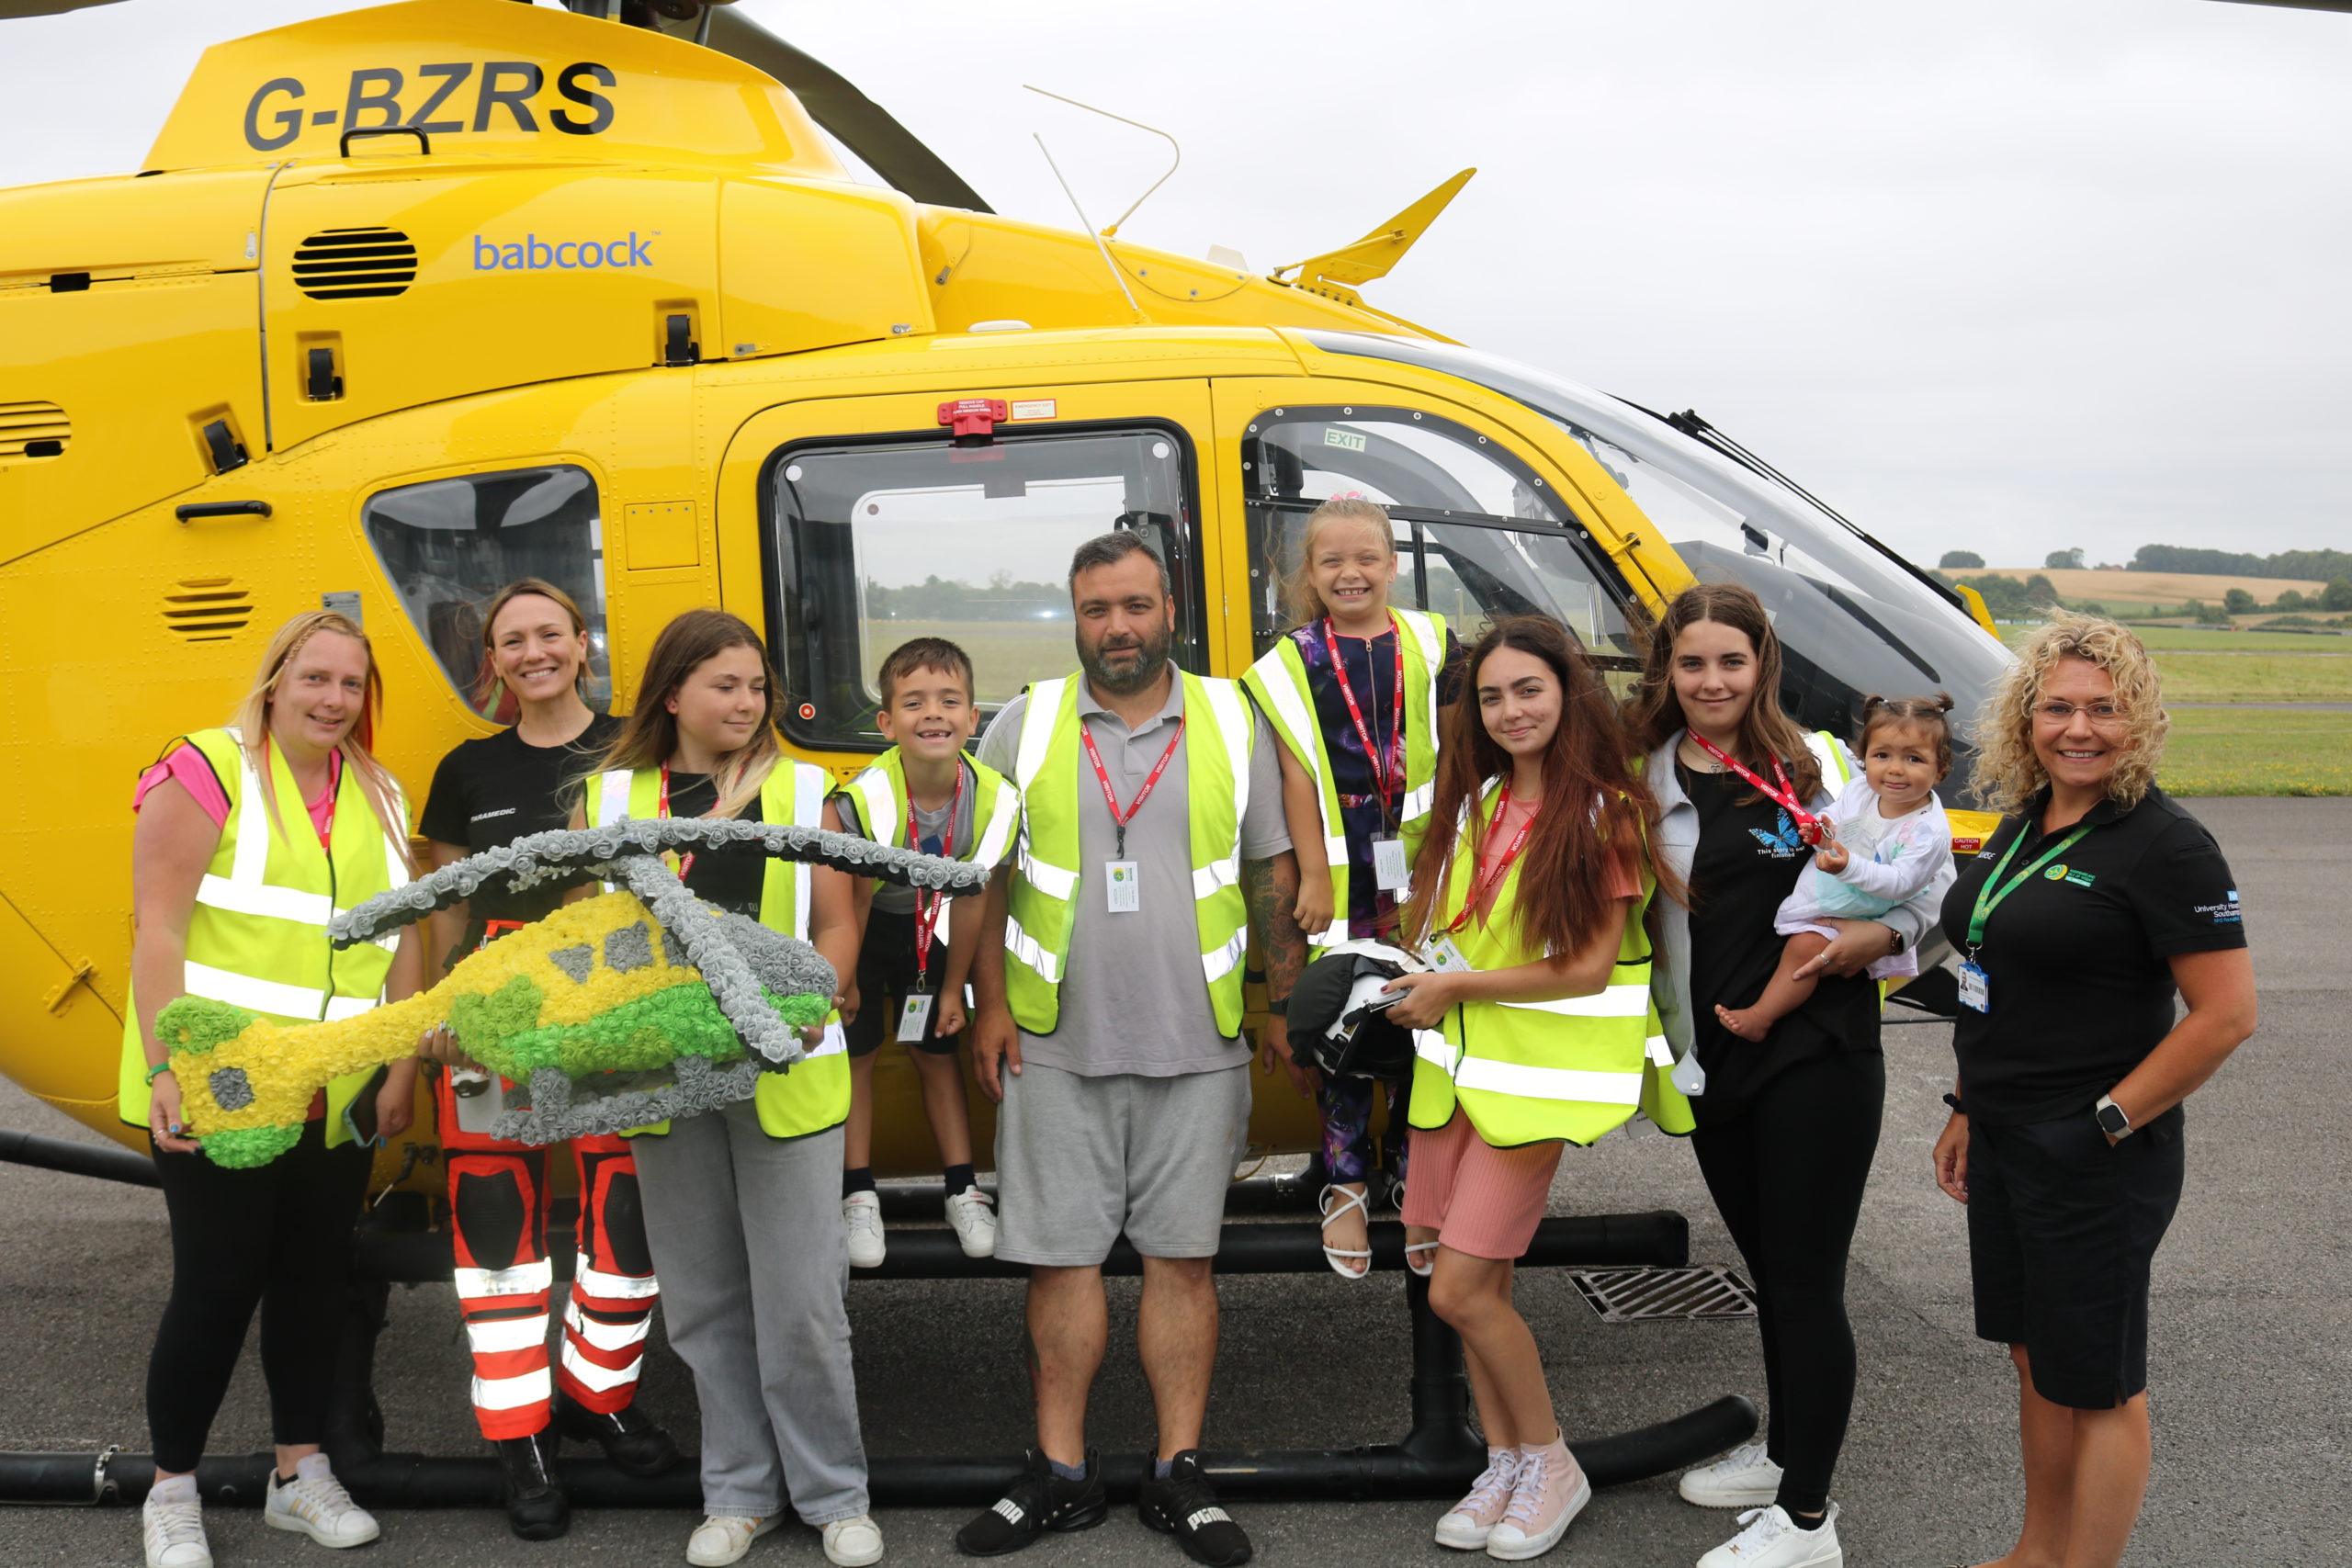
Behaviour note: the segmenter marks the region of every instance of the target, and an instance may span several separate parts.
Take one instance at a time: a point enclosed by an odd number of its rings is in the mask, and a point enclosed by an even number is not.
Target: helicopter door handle
[[[415,136],[420,145],[420,154],[430,156],[430,143],[426,131],[420,126],[408,125],[369,128],[356,128],[345,130],[339,138],[339,154],[347,159],[351,152],[351,144],[356,138],[407,134]]]
[[[664,340],[664,365],[671,367],[691,366],[699,362],[699,344],[692,340],[692,317],[684,312],[666,315]]]
[[[205,518],[240,516],[256,516],[266,518],[272,515],[272,506],[267,501],[247,500],[212,502],[187,503],[175,507],[175,517],[183,524]]]

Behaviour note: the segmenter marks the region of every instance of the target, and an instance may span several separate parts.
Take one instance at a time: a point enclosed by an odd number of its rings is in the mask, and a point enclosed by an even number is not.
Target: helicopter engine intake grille
[[[163,596],[162,615],[168,631],[184,641],[197,643],[227,640],[249,623],[253,613],[253,592],[226,577],[182,580]]]
[[[73,434],[70,423],[62,409],[51,401],[27,401],[0,402],[0,461],[47,458],[61,457]]]
[[[408,235],[387,227],[328,230],[305,240],[295,253],[291,268],[298,289],[312,299],[332,299],[391,297],[402,293],[417,274],[417,253]]]

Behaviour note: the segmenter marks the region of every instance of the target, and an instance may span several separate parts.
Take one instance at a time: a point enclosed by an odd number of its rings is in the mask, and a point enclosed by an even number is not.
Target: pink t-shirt
[[[210,818],[216,829],[225,825],[229,809],[227,795],[206,758],[192,745],[184,742],[141,774],[134,794],[133,810],[137,811],[153,790],[168,778],[179,783]],[[340,750],[331,752],[327,784],[320,795],[305,804],[322,848],[329,845],[341,768]]]

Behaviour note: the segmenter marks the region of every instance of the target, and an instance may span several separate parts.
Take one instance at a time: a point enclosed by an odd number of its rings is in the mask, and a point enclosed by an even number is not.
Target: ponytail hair
[[[1929,697],[1886,698],[1873,694],[1864,699],[1858,750],[1867,756],[1872,733],[1880,728],[1916,728],[1927,733],[1932,744],[1939,781],[1950,773],[1954,757],[1948,715],[1955,704],[1950,694],[1939,692]]]

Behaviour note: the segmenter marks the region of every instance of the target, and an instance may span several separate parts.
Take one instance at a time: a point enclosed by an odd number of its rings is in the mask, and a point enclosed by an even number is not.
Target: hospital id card
[[[1374,876],[1378,890],[1385,892],[1403,892],[1409,882],[1408,865],[1402,840],[1395,838],[1375,838],[1373,842]]]
[[[1115,860],[1103,863],[1108,912],[1139,912],[1140,904],[1138,863],[1129,860]]]
[[[1442,974],[1473,972],[1474,967],[1463,954],[1450,933],[1442,933],[1431,939],[1428,949],[1430,971]]]
[[[1973,961],[1963,961],[1958,967],[1957,990],[1959,1002],[1981,1013],[1989,1012],[1989,979],[1984,971]]]
[[[900,1015],[896,1038],[900,1043],[920,1043],[928,1037],[930,1021],[935,998],[929,991],[914,991],[905,998]]]

